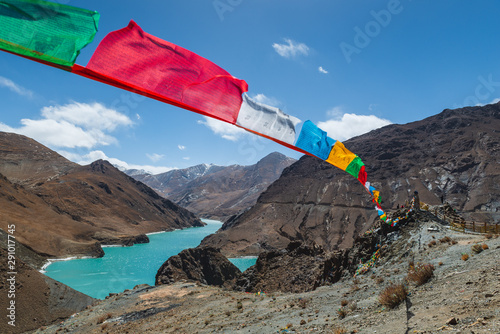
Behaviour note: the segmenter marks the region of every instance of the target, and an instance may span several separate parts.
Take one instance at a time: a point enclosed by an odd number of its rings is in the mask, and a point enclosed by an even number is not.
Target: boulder
[[[155,285],[170,284],[179,281],[194,281],[209,285],[221,286],[225,283],[234,279],[242,272],[234,265],[218,250],[212,247],[198,247],[184,250],[177,255],[170,257],[161,267],[158,271],[155,280]]]

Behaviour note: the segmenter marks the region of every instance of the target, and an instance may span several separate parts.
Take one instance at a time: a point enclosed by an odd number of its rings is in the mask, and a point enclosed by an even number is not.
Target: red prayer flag
[[[234,124],[236,120],[242,101],[242,94],[248,90],[248,86],[246,82],[232,76],[222,68],[208,60],[188,50],[144,32],[135,22],[131,21],[127,27],[110,33],[102,40],[85,69],[78,69],[74,71],[99,80],[118,86],[128,86],[129,90],[133,90],[148,96],[154,96],[163,101],[192,110],[199,113]]]

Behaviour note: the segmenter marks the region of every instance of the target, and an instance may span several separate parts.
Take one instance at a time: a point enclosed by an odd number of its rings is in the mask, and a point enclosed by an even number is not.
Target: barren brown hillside
[[[203,224],[194,214],[163,198],[147,186],[119,171],[106,161],[97,161],[87,166],[82,166],[72,163],[55,152],[29,138],[14,134],[0,133],[0,206],[0,228],[6,230],[8,224],[15,224],[18,241],[47,257],[74,255],[87,255],[98,256],[103,254],[100,244],[130,244],[148,241],[144,233],[198,226]]]
[[[478,107],[471,107],[453,110],[445,110],[439,114],[420,121],[402,125],[390,125],[344,142],[346,147],[360,156],[365,164],[369,179],[381,194],[383,208],[390,209],[405,204],[417,189],[422,201],[431,204],[441,204],[442,199],[458,210],[466,220],[491,223],[500,221],[500,103]],[[351,247],[353,237],[367,229],[378,216],[370,197],[359,182],[342,171],[314,157],[305,156],[285,170],[280,178],[261,195],[254,207],[242,215],[229,220],[219,232],[206,238],[201,245],[221,248],[225,255],[239,255],[258,254],[265,250],[282,249],[291,241],[296,240],[319,244],[330,250]]]

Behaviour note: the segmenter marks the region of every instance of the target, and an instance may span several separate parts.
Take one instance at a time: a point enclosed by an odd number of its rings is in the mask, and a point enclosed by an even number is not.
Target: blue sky
[[[298,0],[243,0],[123,1],[62,0],[61,3],[98,11],[101,15],[99,30],[93,42],[83,50],[76,63],[86,65],[97,45],[107,33],[125,27],[132,18],[148,33],[186,48],[212,61],[249,84],[249,95],[262,102],[279,107],[285,112],[304,121],[309,119],[328,132],[331,138],[343,140],[389,123],[408,123],[436,114],[447,108],[491,103],[500,99],[500,26],[498,22],[500,2],[491,0],[477,2],[444,0],[440,1],[396,0],[374,1]],[[275,150],[298,159],[301,155],[261,137],[245,133],[231,126],[207,119],[197,114],[5,53],[0,52],[0,130],[20,133],[30,136],[74,161],[84,164],[102,158],[129,168],[144,168],[156,173],[175,168],[183,168],[202,163],[250,165]]]

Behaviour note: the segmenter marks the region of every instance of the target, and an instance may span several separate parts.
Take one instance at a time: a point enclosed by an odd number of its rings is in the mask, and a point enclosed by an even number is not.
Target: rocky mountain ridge
[[[390,125],[344,142],[347,148],[361,157],[366,166],[369,181],[380,191],[383,208],[388,209],[403,205],[408,201],[415,190],[419,192],[421,202],[433,205],[445,201],[461,212],[465,219],[491,223],[500,221],[500,103],[490,105],[452,110],[447,109],[439,114],[420,121],[402,125]],[[339,169],[314,157],[305,156],[296,163],[285,169],[281,177],[265,190],[251,209],[238,216],[228,219],[220,231],[204,239],[201,245],[219,248],[226,256],[256,255],[264,251],[284,248],[292,241],[315,243],[329,250],[348,248],[352,246],[355,236],[369,228],[378,217],[370,196],[359,182]]]
[[[85,167],[72,163],[55,152],[27,137],[8,133],[0,133],[0,222],[0,228],[7,230],[7,224],[16,225],[16,236],[17,240],[45,257],[57,257],[73,255],[103,256],[100,244],[129,244],[147,242],[145,233],[197,226],[203,224],[194,214],[163,198],[150,188],[119,171],[108,162],[99,160]]]
[[[229,166],[220,166],[209,164],[202,164],[185,169],[175,170],[156,175],[132,175],[138,180],[147,184],[168,199],[204,218],[221,220],[245,210],[255,204],[260,193],[264,190],[281,175],[283,169],[291,165],[295,160],[279,153],[274,152],[260,160],[257,164],[248,166],[233,165]]]

